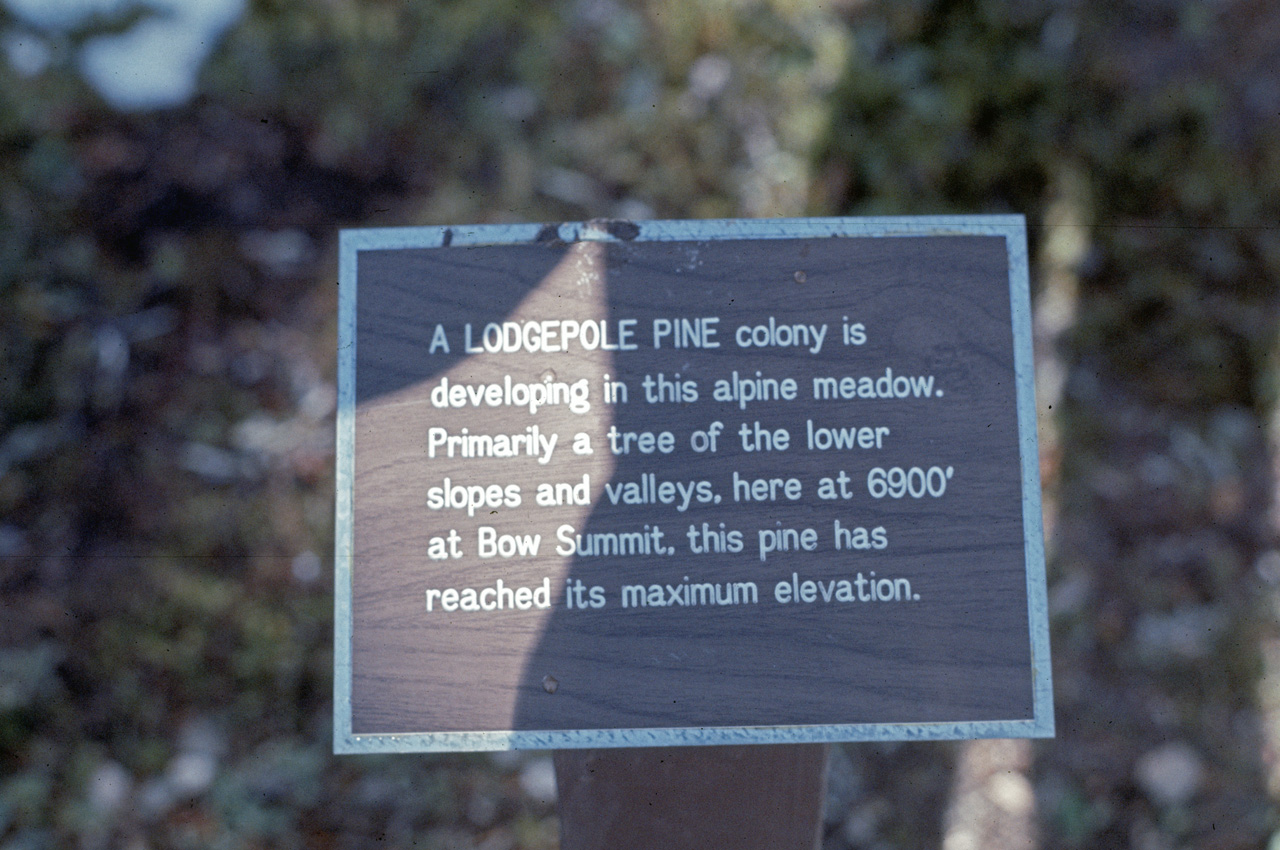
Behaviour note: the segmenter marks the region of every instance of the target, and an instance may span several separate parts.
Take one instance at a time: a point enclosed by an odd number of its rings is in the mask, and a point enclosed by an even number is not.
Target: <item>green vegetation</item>
[[[469,757],[334,758],[329,756],[334,250],[338,226],[641,217],[1020,212],[1029,216],[1045,365],[1043,416],[1056,426],[1043,460],[1054,523],[1052,576],[1059,738],[1037,746],[1032,771],[1044,847],[1261,847],[1275,828],[1262,752],[1280,704],[1262,689],[1277,569],[1268,508],[1275,485],[1267,427],[1276,398],[1275,328],[1280,325],[1280,100],[1269,33],[1277,23],[1265,4],[1109,4],[1095,8],[995,0],[828,4],[804,0],[578,0],[554,3],[255,0],[204,70],[197,99],[171,111],[115,114],[75,74],[75,46],[92,32],[38,34],[0,10],[0,35],[24,32],[49,46],[49,66],[27,75],[0,57],[0,589],[0,848],[85,847],[556,846],[553,807],[531,796],[534,761]],[[938,846],[954,745],[848,749],[845,789],[826,846]],[[1194,780],[1188,792],[1157,780],[1175,773]],[[95,25],[127,29],[137,14]]]

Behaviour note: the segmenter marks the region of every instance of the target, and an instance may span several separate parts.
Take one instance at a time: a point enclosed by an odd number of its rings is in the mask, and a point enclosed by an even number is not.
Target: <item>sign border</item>
[[[973,215],[965,216],[629,221],[601,220],[555,224],[440,226],[346,230],[340,231],[336,440],[334,685],[334,753],[348,754],[707,745],[1053,737],[1054,725],[1035,398],[1031,312],[1025,218],[1020,215]],[[962,235],[1004,236],[1007,247],[1021,469],[1023,523],[1033,691],[1033,718],[1002,721],[784,726],[739,726],[362,734],[352,733],[352,587],[357,261],[359,251],[491,245],[513,245],[552,241],[679,241],[839,237],[858,238]]]

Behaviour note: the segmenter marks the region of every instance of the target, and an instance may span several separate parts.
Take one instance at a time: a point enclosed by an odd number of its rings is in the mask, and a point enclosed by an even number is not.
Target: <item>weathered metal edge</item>
[[[1014,720],[955,723],[885,724],[862,724],[780,727],[716,727],[533,731],[456,732],[349,736],[334,747],[338,754],[563,749],[625,747],[692,746],[891,741],[926,741],[986,738],[1029,738],[1047,736],[1035,720]]]
[[[352,752],[349,746],[352,736],[352,597],[353,507],[355,416],[356,312],[358,247],[360,240],[355,231],[340,233],[339,266],[336,438],[335,457],[335,540],[334,563],[335,602],[334,639],[334,681],[333,732],[335,753]]]
[[[1039,460],[1029,273],[1029,260],[1024,222],[1020,221],[1006,236],[1014,346],[1014,357],[1020,456],[1022,468],[1022,497],[1026,574],[1033,683],[1034,737],[1053,737],[1055,726],[1053,703],[1047,590]]]
[[[593,241],[668,241],[726,239],[759,239],[949,235],[1009,235],[1025,227],[1022,215],[960,215],[956,216],[764,219],[670,220],[636,221],[610,219],[546,224],[494,224],[342,230],[343,244],[349,245],[352,251],[499,245],[530,243]]]

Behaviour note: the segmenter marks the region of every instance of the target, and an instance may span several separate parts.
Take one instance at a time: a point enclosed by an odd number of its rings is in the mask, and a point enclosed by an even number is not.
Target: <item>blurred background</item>
[[[338,227],[641,218],[1021,212],[1029,218],[1058,733],[1054,741],[847,745],[832,753],[824,848],[1279,848],[1280,566],[1273,506],[1280,258],[1280,8],[1264,0],[884,0],[464,0],[0,0],[0,848],[556,848],[555,780],[547,753],[333,758],[331,754],[332,489],[337,231]]]

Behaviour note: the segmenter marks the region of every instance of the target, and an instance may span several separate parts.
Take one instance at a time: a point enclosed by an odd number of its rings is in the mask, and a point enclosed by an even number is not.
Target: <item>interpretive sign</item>
[[[1020,216],[570,224],[347,231],[341,241],[337,492],[335,748],[340,752],[581,747],[1049,735],[1053,734],[1024,224]]]

